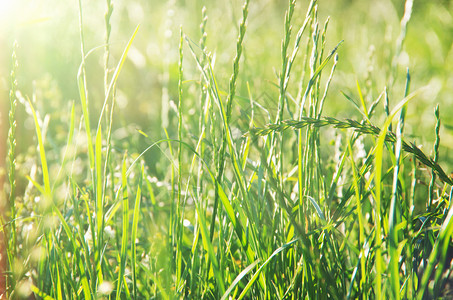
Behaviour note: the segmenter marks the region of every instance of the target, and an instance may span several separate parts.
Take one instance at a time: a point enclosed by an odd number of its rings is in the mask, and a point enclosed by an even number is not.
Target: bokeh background
[[[442,121],[441,164],[451,171],[450,152],[453,147],[453,105],[453,2],[445,0],[415,1],[411,20],[408,27],[406,39],[397,61],[397,72],[394,78],[391,73],[391,65],[395,55],[396,41],[400,33],[400,21],[404,12],[404,1],[379,0],[373,1],[336,0],[332,1],[320,1],[318,10],[321,21],[330,18],[327,34],[327,49],[332,49],[339,41],[345,40],[339,49],[339,62],[326,105],[325,114],[339,118],[353,118],[360,115],[341,93],[342,91],[358,100],[357,85],[358,81],[369,104],[388,86],[390,103],[394,105],[403,98],[406,68],[410,69],[412,91],[425,86],[429,87],[409,105],[406,126],[406,136],[430,153],[434,139],[434,108],[439,103]],[[129,152],[140,152],[150,142],[137,132],[137,128],[156,140],[163,136],[162,125],[172,128],[171,105],[162,107],[162,103],[169,103],[177,97],[177,69],[179,34],[180,25],[188,38],[197,43],[201,37],[199,24],[202,20],[202,6],[207,8],[207,50],[214,54],[216,76],[221,90],[227,91],[235,49],[242,2],[237,0],[219,1],[183,0],[174,1],[146,0],[114,1],[112,20],[110,67],[114,69],[135,27],[140,23],[140,28],[118,81],[114,137],[119,141],[124,140]],[[14,42],[18,44],[17,53],[18,67],[16,76],[20,93],[33,99],[41,116],[61,114],[61,118],[50,119],[49,143],[66,140],[66,126],[62,121],[69,112],[72,101],[79,103],[76,75],[81,62],[78,1],[41,0],[0,0],[0,72],[1,138],[6,141],[8,101],[10,85],[11,55]],[[237,95],[247,97],[246,82],[250,85],[252,95],[272,113],[276,111],[278,90],[274,85],[281,61],[280,49],[287,1],[277,0],[251,1]],[[106,9],[104,1],[82,0],[82,10],[86,52],[94,49],[87,59],[88,86],[92,124],[96,124],[104,98],[103,75],[103,48],[105,33],[104,14]],[[17,152],[24,153],[33,144],[34,124],[20,102],[17,109]],[[185,71],[186,88],[190,90],[192,81],[197,82],[200,76],[194,61],[186,47],[184,67]],[[308,1],[298,1],[294,19],[293,38],[304,18]],[[158,150],[147,153],[147,160],[151,167],[157,160],[152,156],[160,154]],[[288,91],[294,94],[297,90],[297,78]],[[196,110],[187,109],[189,115]],[[262,124],[268,120],[263,115]]]

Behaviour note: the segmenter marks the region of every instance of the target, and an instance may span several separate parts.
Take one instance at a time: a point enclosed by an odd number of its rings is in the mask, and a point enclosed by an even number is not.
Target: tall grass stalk
[[[393,118],[398,111],[404,108],[407,102],[412,99],[411,94],[405,98],[394,108],[384,124],[381,132],[378,137],[377,143],[375,149],[375,178],[374,176],[376,190],[375,197],[375,230],[376,259],[375,264],[376,272],[375,289],[377,298],[382,298],[382,282],[383,262],[381,245],[382,245],[381,229],[382,223],[381,207],[382,195],[382,171],[384,143],[388,128]],[[392,273],[396,271],[393,268]],[[393,273],[392,277],[396,275]],[[399,289],[398,294],[399,296]]]
[[[435,111],[436,122],[435,133],[436,141],[435,139],[434,148],[433,150],[434,154],[433,160],[436,164],[438,162],[439,154],[440,137],[439,133],[440,129],[440,121],[439,110],[439,106],[436,106]],[[436,174],[434,170],[432,170],[431,173],[431,179],[429,187],[429,194],[428,209],[432,206],[434,198],[434,189],[436,178]]]
[[[182,144],[179,144],[178,151],[178,168],[177,189],[176,220],[178,224],[176,228],[177,236],[177,243],[178,247],[176,251],[176,286],[179,286],[181,283],[182,261],[182,250],[180,246],[182,245],[183,232],[184,208],[185,206],[182,202],[182,169],[183,165],[182,156]],[[178,139],[182,142],[183,118],[183,32],[181,26],[180,31],[179,50],[178,73]]]
[[[18,45],[16,41],[13,46],[12,59],[12,66],[10,74],[9,109],[8,117],[9,125],[7,141],[7,172],[9,188],[7,199],[7,203],[0,203],[7,210],[9,210],[9,214],[1,212],[0,217],[0,224],[1,228],[0,233],[0,267],[5,274],[0,280],[0,297],[8,297],[13,289],[14,290],[16,282],[15,275],[13,268],[17,254],[17,235],[16,220],[17,216],[16,201],[16,128],[17,126],[16,117],[17,97],[16,99],[17,83],[16,75],[18,66],[17,53]],[[11,272],[9,276],[5,275],[7,271]],[[8,291],[8,286],[11,291]]]
[[[94,153],[92,141],[91,129],[89,117],[88,96],[87,88],[86,71],[86,58],[85,45],[83,25],[82,2],[81,0],[78,1],[79,7],[79,26],[81,49],[81,57],[82,61],[80,65],[77,77],[78,86],[79,92],[85,124],[85,129],[87,137],[87,144],[89,157],[90,169],[92,173],[92,178],[94,177],[93,173],[94,165]]]
[[[364,224],[362,212],[361,197],[361,193],[359,185],[360,179],[358,175],[354,160],[354,156],[350,140],[348,138],[348,148],[352,171],[353,173],[353,181],[356,199],[356,207],[357,213],[359,234],[358,247],[360,250],[359,258],[360,262],[360,273],[359,290],[361,294],[364,299],[366,298],[366,286],[365,288],[366,280],[366,272],[365,261],[366,257],[365,252],[365,241]]]
[[[113,4],[111,0],[106,0],[106,11],[104,16],[105,26],[105,34],[104,57],[104,96],[107,97],[108,95],[108,91],[109,75],[110,71],[109,67],[110,53],[110,47],[111,25],[111,18],[113,11]]]
[[[40,190],[42,198],[42,205],[41,210],[44,216],[49,218],[49,208],[53,208],[53,201],[51,191],[49,174],[46,155],[44,146],[42,133],[36,112],[34,108],[30,99],[27,99],[31,110],[35,126],[38,143],[39,154],[42,171],[43,186],[36,182],[33,184]],[[51,250],[52,245],[50,242],[53,228],[51,228],[42,221],[41,220],[39,228],[42,232],[46,243],[44,243],[47,251]],[[45,274],[46,270],[46,260],[39,261],[38,273],[45,278],[46,278]],[[40,282],[39,289],[43,290],[50,285],[55,287],[55,282],[51,282],[48,280],[44,280]]]
[[[400,22],[400,32],[396,42],[395,54],[394,55],[391,64],[390,84],[392,86],[395,82],[397,78],[398,62],[400,58],[401,53],[403,49],[403,45],[406,37],[408,25],[411,19],[414,0],[406,0],[405,5],[404,14]]]
[[[166,129],[169,125],[170,101],[169,87],[170,81],[170,63],[171,63],[169,55],[164,55],[162,65],[163,70],[162,79],[162,90],[161,109],[162,127]],[[168,53],[171,48],[172,26],[173,23],[172,16],[176,2],[175,0],[171,0],[167,2],[167,7],[165,22],[165,32],[168,33],[164,38],[163,43],[163,52]]]
[[[199,242],[200,230],[198,219],[199,218],[196,214],[195,218],[194,235],[191,250],[191,266],[192,266],[189,278],[190,282],[189,287],[190,293],[195,297],[201,297],[202,289],[199,280],[199,275],[202,271],[203,258],[200,254],[201,251]],[[211,105],[209,96],[204,80],[203,75],[200,75],[200,88],[199,105],[200,115],[198,121],[198,128],[199,136],[195,151],[200,154],[200,157],[205,157],[206,144],[203,142],[207,135],[209,115],[211,111]],[[201,63],[206,69],[207,57],[207,51],[206,46],[207,34],[206,30],[208,18],[206,6],[202,7],[202,18],[200,26],[200,30],[201,36],[199,44],[202,51],[202,56]],[[206,188],[204,185],[204,165],[199,161],[196,179],[196,190],[195,197],[198,201],[202,202],[205,195]],[[215,219],[211,219],[210,240],[213,240],[215,228]],[[192,161],[192,165],[198,160],[194,153]],[[218,211],[214,204],[213,212]],[[203,209],[206,210],[207,200]],[[214,152],[214,162],[217,155]],[[214,129],[212,125],[211,129]],[[187,186],[189,186],[189,180]]]
[[[237,40],[236,49],[236,54],[233,63],[233,73],[230,78],[229,83],[229,89],[227,98],[226,103],[226,111],[224,116],[222,115],[224,119],[224,123],[223,136],[221,143],[219,154],[217,172],[217,181],[222,182],[225,165],[225,154],[228,143],[229,135],[228,130],[228,125],[231,119],[232,110],[234,97],[235,97],[236,86],[236,82],[238,77],[239,71],[239,63],[241,58],[243,45],[243,41],[245,36],[246,30],[246,22],[248,14],[248,10],[249,0],[245,0],[242,10],[242,18],[241,23],[239,27],[239,35]],[[218,191],[216,191],[214,203],[214,209],[211,224],[211,240],[213,237],[213,231],[215,223],[215,219],[217,214],[217,209],[219,198]],[[231,152],[232,148],[229,148],[230,152],[230,155],[234,155]],[[220,99],[217,100],[221,101]]]
[[[136,195],[134,206],[133,219],[131,234],[131,250],[132,254],[131,261],[133,284],[133,296],[135,299],[139,296],[137,284],[138,285],[137,267],[138,265],[137,254],[137,238],[138,224],[140,217],[140,209],[141,203],[142,189],[144,173],[144,167],[142,163],[140,170],[140,175]]]
[[[240,193],[243,198],[242,202],[246,205],[250,203],[248,199],[248,193],[245,186],[242,170],[239,166],[239,162],[237,157],[237,153],[234,148],[232,141],[232,136],[231,129],[228,125],[227,117],[226,116],[224,106],[220,98],[217,84],[213,73],[211,64],[208,65],[209,67],[207,71],[201,66],[200,61],[196,55],[189,41],[188,42],[189,48],[195,59],[205,79],[209,84],[208,88],[211,96],[215,99],[220,109],[220,114],[225,132],[224,138],[226,139],[229,152],[232,160],[234,176],[238,183]],[[246,211],[240,210],[239,213],[239,220],[235,215],[234,210],[230,203],[219,182],[213,178],[213,182],[215,183],[215,187],[218,191],[219,198],[221,201],[238,237],[247,257],[248,260],[251,264],[254,260],[255,253],[251,245],[247,239],[246,234],[242,225],[240,219],[244,219]],[[256,228],[251,229],[251,238],[253,247],[257,246]]]

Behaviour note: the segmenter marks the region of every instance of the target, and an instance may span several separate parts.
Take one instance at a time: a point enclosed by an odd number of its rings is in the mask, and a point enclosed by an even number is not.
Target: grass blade
[[[234,280],[232,283],[223,295],[221,299],[221,300],[225,300],[241,280],[259,263],[259,260],[257,260],[251,264],[244,269]]]
[[[49,206],[51,199],[51,189],[48,169],[46,155],[44,146],[43,141],[43,139],[39,123],[35,110],[29,98],[27,98],[32,112],[35,125],[36,133],[38,141],[40,157],[41,164],[43,176],[44,194],[45,199],[47,203],[45,204]]]
[[[382,299],[382,269],[383,265],[381,244],[382,246],[381,227],[381,211],[382,189],[381,185],[382,179],[382,170],[383,160],[384,144],[389,126],[397,112],[403,108],[407,103],[415,97],[416,93],[412,93],[399,102],[387,118],[378,137],[377,143],[374,150],[375,158],[375,178],[374,176],[375,184],[375,224],[376,228],[375,233],[376,257],[375,265],[376,271],[375,290],[377,299]]]
[[[103,244],[104,218],[104,211],[103,188],[102,165],[102,130],[98,130],[96,135],[95,148],[95,186],[96,195],[95,199],[96,207],[96,246],[97,250],[96,255],[96,259],[97,279],[101,285],[103,281],[103,277],[101,265],[101,261]]]
[[[128,226],[129,222],[129,206],[127,184],[126,169],[126,163],[127,153],[124,154],[122,169],[122,183],[121,187],[122,193],[122,207],[123,211],[122,234],[121,249],[120,256],[120,260],[117,285],[116,296],[117,299],[120,299],[121,292],[124,284],[125,289],[127,292],[127,285],[124,278],[125,274],[126,263],[127,257],[127,243],[129,236]]]
[[[251,287],[258,277],[264,267],[278,254],[299,240],[296,239],[280,247],[273,252],[269,257],[259,268],[255,273],[242,292],[238,298],[238,300],[243,299]]]
[[[132,228],[131,237],[131,245],[132,257],[131,261],[133,277],[133,291],[134,299],[137,299],[138,295],[137,286],[137,270],[136,243],[138,227],[138,223],[140,216],[140,210],[141,194],[143,178],[145,176],[144,171],[144,166],[142,165],[137,189],[134,207],[134,212]]]
[[[99,117],[98,126],[98,130],[99,130],[102,119],[103,114],[105,110],[110,95],[115,88],[117,81],[119,75],[126,59],[131,46],[138,32],[140,25],[137,25],[137,26],[134,31],[124,50],[117,66],[114,72],[107,91],[105,97],[103,106]]]

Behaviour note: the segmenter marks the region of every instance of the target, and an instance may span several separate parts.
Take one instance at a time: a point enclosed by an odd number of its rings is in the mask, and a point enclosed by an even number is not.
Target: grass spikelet
[[[177,183],[178,181],[177,202],[177,207],[176,220],[178,220],[177,242],[178,248],[176,251],[177,260],[176,258],[177,272],[176,283],[177,287],[180,283],[181,279],[182,261],[181,263],[182,256],[181,252],[182,250],[179,246],[182,244],[181,239],[182,241],[183,228],[181,220],[184,220],[184,206],[182,202],[182,168],[183,164],[182,157],[182,144],[179,144],[178,151],[178,176]],[[183,119],[183,32],[181,26],[180,30],[179,51],[178,74],[178,140],[182,141]]]
[[[16,129],[17,125],[16,120],[16,111],[17,101],[16,96],[17,84],[16,75],[18,66],[16,50],[18,46],[16,41],[13,48],[12,59],[13,63],[10,78],[11,89],[9,94],[10,106],[8,117],[9,123],[8,138],[7,142],[8,146],[7,160],[8,168],[9,194],[8,195],[11,225],[11,236],[9,241],[8,252],[11,257],[16,257],[16,252],[17,239],[16,236],[16,205],[15,201],[16,191],[16,177],[15,162],[16,150],[15,152],[16,144]]]
[[[439,105],[437,105],[434,112],[435,114],[436,119],[435,136],[436,137],[433,150],[434,154],[432,161],[437,164],[439,155],[440,136],[439,132],[440,128]],[[436,179],[436,173],[434,169],[432,169],[431,174],[431,179],[429,187],[429,197],[428,208],[431,207],[434,199],[434,187]]]

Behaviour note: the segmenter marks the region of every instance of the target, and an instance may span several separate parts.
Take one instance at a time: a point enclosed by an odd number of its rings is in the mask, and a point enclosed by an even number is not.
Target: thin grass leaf
[[[402,138],[404,127],[405,118],[407,106],[405,105],[401,110],[396,132],[396,143],[394,148],[395,156],[393,181],[392,192],[389,215],[389,236],[390,244],[389,242],[390,263],[389,267],[390,271],[390,281],[394,299],[401,299],[400,290],[401,290],[400,281],[399,263],[400,251],[398,251],[398,228],[401,222],[401,214],[398,203],[399,195],[398,189],[399,181],[399,175],[401,166]],[[405,95],[406,97],[409,91],[410,75],[409,76],[409,69],[407,73],[407,78]]]
[[[306,100],[310,92],[318,77],[327,64],[337,51],[340,46],[343,42],[343,40],[342,39],[330,53],[316,69],[310,79],[305,90],[305,92],[300,105],[299,118],[300,120],[303,116],[303,112]]]
[[[180,27],[179,53],[178,72],[178,138],[180,140],[182,140],[183,120],[183,34],[182,27]],[[176,209],[177,211],[175,219],[180,222],[185,218],[183,216],[184,208],[181,197],[182,189],[182,169],[183,165],[182,158],[182,146],[183,145],[179,144],[178,151],[178,178],[177,183],[178,187],[177,194],[177,200]],[[176,279],[177,285],[181,282],[182,260],[182,248],[181,250],[182,242],[182,237],[183,233],[182,226],[178,225],[179,232],[177,232],[177,262]]]
[[[35,285],[32,283],[30,288],[31,288],[32,291],[44,300],[54,300],[54,298],[53,298],[42,291]]]
[[[239,34],[236,46],[236,54],[233,63],[233,72],[229,81],[229,89],[226,104],[226,110],[224,109],[222,101],[218,93],[217,84],[213,75],[212,66],[210,60],[207,65],[209,72],[207,77],[203,67],[199,64],[199,60],[197,59],[198,66],[202,71],[202,75],[209,84],[209,90],[220,109],[221,115],[223,122],[223,134],[218,159],[216,181],[219,183],[223,181],[223,178],[225,166],[225,155],[227,146],[231,156],[233,157],[233,162],[235,169],[236,178],[239,182],[240,188],[244,198],[247,200],[246,190],[245,185],[239,173],[238,166],[237,155],[233,149],[231,142],[231,133],[229,125],[231,118],[233,101],[235,96],[237,80],[239,73],[239,64],[242,53],[244,39],[246,31],[246,22],[248,14],[248,10],[249,0],[245,0],[242,10],[242,19],[239,28]],[[215,191],[213,216],[212,217],[210,233],[210,238],[213,239],[214,228],[217,211],[218,202],[219,196],[220,198],[218,187]]]
[[[317,114],[317,118],[319,118],[321,117],[325,101],[327,97],[327,93],[329,89],[331,82],[332,81],[334,72],[335,72],[338,61],[338,53],[336,53],[334,58],[334,62],[332,66],[330,74],[325,86],[324,93],[319,105],[319,110]]]
[[[40,193],[44,195],[45,193],[44,187],[40,184],[27,175],[26,174],[26,179],[33,184],[34,187],[37,188]]]
[[[257,260],[248,266],[239,274],[237,276],[223,295],[221,299],[221,300],[225,300],[230,294],[237,285],[250,271],[254,269],[254,268],[259,262],[259,260]]]
[[[309,199],[316,211],[320,219],[325,222],[326,220],[326,219],[322,210],[314,198],[310,196],[306,195],[305,197]]]
[[[61,300],[63,299],[62,288],[61,282],[60,269],[58,263],[56,263],[57,277],[57,284],[56,288],[57,292],[57,300]]]
[[[213,270],[217,285],[221,294],[225,294],[226,290],[225,289],[225,285],[222,273],[219,268],[219,263],[216,257],[214,249],[209,237],[205,217],[203,212],[200,207],[199,203],[197,202],[196,207],[198,215],[198,219],[200,224],[200,232],[202,236],[202,243],[205,249],[208,253]]]
[[[97,270],[97,279],[101,285],[103,281],[103,277],[101,265],[101,255],[103,244],[104,218],[104,211],[103,188],[102,165],[102,130],[98,130],[96,135],[95,146],[95,187],[96,195],[95,199],[96,211],[96,242],[95,247],[97,247],[97,254],[96,258]]]
[[[428,284],[433,271],[437,264],[437,260],[439,259],[439,255],[444,258],[448,249],[450,241],[452,237],[453,233],[453,206],[449,206],[448,213],[439,231],[438,237],[433,247],[428,260],[428,264],[424,272],[422,277],[420,286],[419,286],[417,299],[425,299],[426,288],[428,287]],[[442,268],[442,262],[439,267]]]
[[[367,276],[365,270],[365,238],[363,217],[362,213],[361,198],[361,192],[358,185],[360,179],[358,176],[357,171],[354,160],[354,156],[351,144],[350,139],[348,139],[348,145],[349,157],[351,162],[353,175],[354,178],[353,183],[355,192],[356,200],[356,212],[358,220],[359,233],[359,237],[358,246],[360,250],[359,260],[360,264],[360,270],[361,272],[359,284],[359,292],[361,291],[362,297],[366,298],[366,294],[365,285]],[[354,282],[354,275],[351,281]],[[358,271],[358,268],[354,269]],[[352,282],[351,286],[352,288]]]
[[[369,121],[368,115],[361,110],[359,106],[354,99],[342,91],[341,92],[346,99],[351,103],[352,103],[357,110],[357,111],[361,113],[364,118]]]
[[[404,107],[409,101],[413,99],[416,93],[412,93],[398,103],[384,123],[383,128],[378,137],[377,143],[374,150],[375,158],[375,178],[374,176],[375,184],[375,223],[376,229],[375,234],[376,256],[375,262],[376,274],[375,289],[377,298],[380,299],[382,296],[382,269],[383,265],[381,244],[382,246],[381,227],[381,205],[382,195],[381,197],[382,190],[381,186],[382,178],[382,171],[383,157],[384,145],[388,129],[396,113]]]
[[[131,170],[132,166],[148,151],[159,144],[165,142],[175,142],[180,143],[186,147],[190,151],[199,158],[205,167],[209,174],[213,184],[216,185],[219,190],[219,197],[230,220],[241,244],[248,258],[253,258],[255,254],[248,241],[246,235],[246,233],[240,221],[236,216],[235,210],[233,208],[224,190],[220,184],[216,181],[214,173],[210,170],[209,166],[199,154],[199,153],[188,144],[183,141],[172,139],[164,139],[156,142],[152,144],[148,147],[134,160],[126,173],[127,175]]]
[[[132,253],[131,262],[133,278],[133,294],[135,300],[138,296],[137,283],[137,258],[136,243],[138,227],[138,223],[140,216],[140,210],[141,194],[143,178],[145,175],[144,171],[144,167],[142,164],[136,195],[134,207],[134,211],[132,227],[131,236],[131,249]]]
[[[77,252],[79,248],[76,242],[76,240],[69,226],[64,217],[58,209],[57,207],[54,207],[53,211],[57,216],[60,221],[63,228],[68,237],[69,241],[71,242],[74,253],[76,253]],[[78,266],[83,273],[81,275],[82,288],[84,295],[85,299],[91,299],[93,294],[90,287],[87,276],[84,273],[87,271],[84,271],[86,266],[83,263],[79,258],[78,261]]]
[[[228,119],[225,113],[222,102],[219,96],[219,92],[212,68],[211,63],[207,73],[200,64],[198,57],[195,54],[189,40],[188,42],[189,48],[196,61],[199,68],[209,85],[209,90],[212,96],[215,100],[220,110],[225,136],[230,154],[231,159],[232,158],[234,174],[237,181],[243,197],[243,203],[248,204],[248,193],[244,181],[244,176],[238,162],[237,154],[233,146],[232,139],[231,129],[228,123]],[[254,252],[250,247],[250,246],[246,240],[245,233],[242,228],[236,220],[234,211],[218,181],[214,178],[212,178],[217,188],[219,188],[219,195],[230,219],[234,226],[242,245],[246,251],[250,263],[254,261],[254,257],[250,255]],[[256,237],[254,236],[257,232],[252,231],[252,240],[256,243]]]
[[[51,201],[51,191],[49,175],[46,156],[41,131],[35,110],[29,98],[27,98],[28,101],[32,112],[35,125],[38,142],[39,148],[40,158],[42,171],[43,175],[44,195],[46,201]]]
[[[87,139],[87,144],[89,159],[90,166],[90,170],[93,170],[94,166],[94,152],[92,142],[91,130],[90,125],[88,107],[88,92],[86,86],[86,78],[85,61],[86,57],[84,36],[83,25],[82,2],[81,0],[78,1],[79,15],[79,28],[81,47],[81,55],[82,61],[79,67],[77,77],[77,81],[82,108],[83,117],[85,121],[85,128]]]
[[[75,104],[76,103],[72,102],[71,108],[70,127],[69,125],[68,139],[66,145],[65,151],[62,160],[61,165],[58,172],[55,180],[52,186],[52,193],[57,185],[60,181],[60,177],[64,168],[66,164],[66,159],[70,150],[70,148],[73,142],[73,139],[75,127]]]
[[[98,125],[98,131],[99,129],[101,124],[102,118],[104,112],[109,98],[111,93],[115,89],[118,78],[119,75],[122,69],[124,63],[127,57],[127,55],[134,40],[138,32],[140,25],[137,25],[137,26],[134,31],[124,50],[117,66],[114,72],[107,91],[106,94],[99,118]]]
[[[361,88],[358,80],[356,80],[357,92],[358,90],[359,97],[362,107],[363,111],[363,115],[364,115],[367,121],[369,121],[368,109],[367,108],[365,100],[363,96]],[[405,96],[407,96],[406,94]]]
[[[273,252],[269,257],[259,268],[254,274],[250,281],[248,282],[246,286],[243,290],[238,298],[238,300],[239,300],[245,297],[247,293],[250,289],[253,284],[258,278],[259,275],[265,266],[278,254],[299,240],[297,239],[294,240],[280,247]]]
[[[120,260],[118,276],[117,282],[116,297],[118,299],[120,299],[121,292],[124,284],[125,289],[128,293],[128,288],[124,276],[125,276],[125,272],[127,257],[127,244],[129,237],[129,232],[128,228],[129,220],[129,208],[128,193],[127,184],[126,169],[127,171],[126,165],[127,151],[123,158],[122,171],[121,175],[122,181],[121,187],[122,193],[122,203],[123,215],[122,230],[121,251],[119,255]]]

